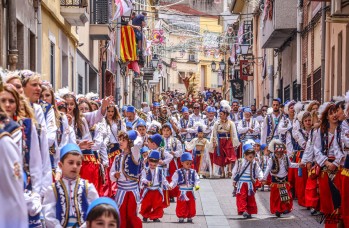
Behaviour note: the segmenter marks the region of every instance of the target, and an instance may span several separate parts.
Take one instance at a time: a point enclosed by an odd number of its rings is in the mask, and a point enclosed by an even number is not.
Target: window
[[[83,94],[83,77],[80,75],[78,75],[78,94]]]
[[[75,58],[71,57],[71,75],[72,89],[74,92],[74,59]],[[81,90],[83,92],[79,93],[81,94],[84,92]],[[83,87],[83,84],[82,85]]]
[[[312,100],[311,93],[311,75],[308,75],[307,80],[307,100]]]
[[[178,83],[180,84],[184,84],[183,79],[181,78],[185,78],[185,72],[178,72]]]
[[[36,67],[36,37],[34,33],[30,32],[29,41],[30,48],[29,46],[29,48],[30,50],[28,54],[29,60],[29,69],[33,71],[35,71]]]
[[[189,54],[189,61],[191,62],[195,62],[195,54]]]
[[[296,80],[294,81],[293,82],[292,90],[293,92],[293,100],[299,101],[300,100],[301,100],[298,94],[298,89],[297,80]]]
[[[284,90],[284,101],[290,100],[290,85],[289,85],[285,87]]]
[[[315,70],[313,77],[313,99],[318,101],[321,102],[322,95],[321,80],[321,68],[317,68],[319,69]]]
[[[337,91],[336,95],[342,95],[342,52],[343,54],[342,49],[342,32],[340,32],[338,36],[338,49],[337,47],[338,52],[337,63],[338,61],[337,70]]]
[[[54,89],[55,87],[55,45],[52,41],[50,44],[50,80],[53,87]]]

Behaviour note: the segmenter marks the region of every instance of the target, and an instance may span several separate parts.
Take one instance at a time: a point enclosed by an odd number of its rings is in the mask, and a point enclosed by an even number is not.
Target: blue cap
[[[128,106],[126,111],[129,112],[130,112],[134,113],[135,111],[135,107],[133,106]]]
[[[291,101],[287,100],[286,100],[283,105],[285,106],[286,105]]]
[[[198,126],[198,133],[203,132],[203,130],[202,126]]]
[[[128,106],[126,105],[122,107],[122,111],[127,111]]]
[[[172,124],[168,122],[166,123],[162,126],[162,128],[167,127],[169,127],[172,131]]]
[[[68,153],[73,152],[78,153],[82,155],[82,153],[80,148],[77,144],[71,143],[69,143],[67,144],[61,148],[60,153],[60,159],[61,159]]]
[[[136,126],[137,128],[141,126],[146,127],[146,122],[142,119],[140,119],[137,124]],[[132,125],[132,124],[131,123],[131,125]]]
[[[247,144],[243,145],[243,153],[247,152],[249,150],[253,150],[253,146],[250,144]]]
[[[142,26],[142,22],[145,21],[145,16],[141,14],[137,15],[132,21],[132,25],[138,26]]]
[[[247,107],[246,106],[243,110],[244,114],[245,112],[248,113],[252,113],[251,109]]]
[[[187,152],[184,152],[181,156],[180,161],[183,162],[188,161],[192,161],[193,159],[191,154]]]
[[[279,103],[280,105],[281,103],[281,99],[279,98],[274,98],[273,101],[278,101]]]
[[[257,139],[253,141],[255,141],[255,144],[259,144],[260,146],[261,142],[259,139]]]
[[[216,109],[213,107],[209,106],[207,109],[207,112],[210,113],[216,113]]]
[[[150,149],[147,147],[145,146],[141,148],[140,153],[142,154],[149,151]]]
[[[132,130],[133,126],[132,123],[127,121],[126,124],[126,128],[131,128]]]
[[[85,222],[90,212],[96,207],[100,205],[104,204],[112,206],[115,210],[118,216],[118,224],[120,224],[120,216],[119,209],[115,201],[108,197],[101,197],[96,199],[88,206],[87,212],[85,216]],[[118,226],[119,228],[119,225]]]
[[[260,148],[261,148],[261,152],[262,151],[266,148],[267,148],[267,144],[262,144]]]
[[[157,146],[161,146],[160,145],[163,139],[161,135],[157,133],[158,134],[156,134],[149,136],[149,140],[150,138],[152,142],[154,142]]]
[[[138,135],[136,131],[135,130],[131,130],[127,132],[127,134],[130,140],[134,141],[137,137]]]
[[[152,150],[149,155],[150,160],[151,159],[154,159],[159,160],[160,158],[160,152],[156,150]]]
[[[189,109],[185,106],[183,106],[181,111],[182,113],[185,112],[189,112]]]
[[[153,105],[155,107],[160,107],[160,103],[158,102],[154,102]]]

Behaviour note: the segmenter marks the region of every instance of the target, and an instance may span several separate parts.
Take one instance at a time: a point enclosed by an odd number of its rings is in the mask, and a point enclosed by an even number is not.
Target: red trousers
[[[316,179],[307,178],[307,180],[305,192],[305,203],[306,207],[309,207],[319,210],[319,202],[318,185],[318,181],[317,177]]]
[[[142,201],[140,213],[144,218],[148,218],[151,220],[162,218],[164,213],[163,208],[162,201],[162,197],[159,191],[157,190],[149,190],[145,196]]]
[[[257,206],[254,195],[249,196],[248,193],[248,184],[244,182],[240,190],[240,193],[236,194],[236,202],[237,206],[238,214],[242,216],[243,212],[247,212],[249,214],[257,214],[258,210],[257,211]]]
[[[195,154],[194,157],[194,162],[195,160],[194,165],[195,169],[197,173],[199,173],[202,162],[203,154]]]
[[[166,178],[169,183],[171,182],[172,178],[172,177],[174,173],[177,169],[176,165],[173,159],[169,164],[169,176],[167,177]],[[173,189],[168,191],[169,195],[169,198],[176,198],[179,193],[179,187],[177,186]],[[182,168],[182,165],[180,161],[180,158],[173,158],[177,160],[177,163],[178,169]]]
[[[274,213],[278,212],[282,213],[287,211],[290,212],[293,208],[293,201],[292,197],[290,193],[290,184],[288,183],[285,184],[290,200],[286,202],[282,202],[280,196],[279,187],[278,189],[278,184],[274,183],[271,184],[270,199],[270,210],[272,214],[276,214]]]
[[[186,194],[189,199],[188,201],[184,201],[178,200],[180,195],[180,192],[178,195],[176,209],[176,214],[178,218],[193,218],[196,214],[196,205],[194,196],[192,192],[187,192]]]
[[[296,170],[295,181],[295,192],[298,199],[298,204],[303,207],[306,207],[305,193],[306,185],[308,177],[308,173],[306,168],[302,168],[302,174],[301,178],[298,174],[298,169],[289,169],[289,171],[292,170]]]
[[[87,180],[94,185],[98,193],[101,186],[100,175],[99,171],[100,167],[99,166],[99,162],[98,164],[94,155],[83,155],[84,159],[82,163],[82,166],[80,172],[80,177],[86,180]]]
[[[237,158],[232,142],[230,138],[221,138],[219,139],[220,147],[220,154],[218,157],[217,151],[217,147],[216,147],[214,152],[213,159],[214,164],[218,165],[218,166],[222,167],[228,164],[235,162],[237,159]]]
[[[114,197],[116,193],[117,186],[116,182],[112,182],[110,179],[109,175],[111,167],[112,167],[113,163],[114,160],[116,155],[115,156],[108,158],[109,162],[109,165],[107,169],[106,168],[105,179],[105,184],[103,186],[103,196],[107,197],[114,198]]]
[[[296,177],[298,169],[294,168],[290,169],[288,171],[288,181],[290,185],[290,191],[293,192],[294,192],[295,186]]]
[[[342,218],[345,228],[349,228],[349,187],[349,170],[345,169],[344,168],[342,173],[341,180],[342,183],[341,188],[341,202],[342,208],[341,212],[342,214]]]
[[[125,194],[125,197],[121,206],[119,209],[120,211],[121,223],[120,228],[130,228],[128,227],[140,228],[142,227],[142,223],[141,219],[137,216],[137,203],[133,193],[130,191]]]

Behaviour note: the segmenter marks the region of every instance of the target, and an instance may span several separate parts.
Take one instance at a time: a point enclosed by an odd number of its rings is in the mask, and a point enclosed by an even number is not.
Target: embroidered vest
[[[239,136],[240,140],[244,140],[247,134],[248,133],[241,133],[243,134],[239,134]],[[253,119],[251,119],[251,123],[252,121],[250,128],[254,129],[255,127],[255,120]],[[244,118],[242,121],[242,125],[245,129],[247,126],[247,122]],[[259,135],[254,135],[252,136],[256,139],[259,139]]]
[[[115,157],[115,170],[118,171],[122,171],[126,178],[135,181],[139,182],[140,168],[140,159],[137,161],[135,161],[131,153],[124,155],[120,154]]]
[[[210,124],[208,119],[205,119],[204,123],[207,127],[208,128],[213,127],[214,123],[215,123],[215,119],[212,120]],[[207,138],[209,138],[212,132],[212,131],[209,133],[204,133],[204,137]]]
[[[193,119],[191,118],[187,119],[189,120],[184,120],[184,118],[181,118],[180,121],[181,128],[183,128],[184,129],[193,127],[194,123]],[[195,137],[195,134],[190,134],[190,137],[193,138]],[[186,137],[187,134],[186,134],[182,137]]]
[[[279,173],[280,169],[280,166],[279,159],[275,157],[274,153],[271,157],[272,159],[272,163],[273,161],[272,166],[271,173],[274,174],[275,174]],[[284,155],[283,158],[280,158],[285,160],[285,167],[288,172],[289,165],[289,162],[287,158],[288,157]]]
[[[176,171],[178,175],[178,186],[186,184],[193,185],[195,184],[195,173],[196,173],[194,169],[184,170],[186,169],[181,168]],[[188,179],[187,181],[186,177],[186,171],[189,172]]]
[[[50,110],[52,107],[52,105],[44,101],[40,100],[39,101],[39,105],[40,105],[42,109],[44,114],[45,120],[47,119],[47,115]]]
[[[3,122],[7,122],[6,123],[3,129],[5,131],[12,135],[12,134],[18,130],[20,130],[20,125],[16,122],[10,119],[5,119],[7,120]]]
[[[30,165],[29,167],[30,161],[30,156],[31,140],[32,120],[28,118],[25,118],[22,123],[23,129],[22,140],[23,158],[23,168],[29,178],[30,175]],[[31,190],[31,183],[28,183],[26,189]]]
[[[328,156],[329,146],[329,140],[327,128],[325,132],[321,132],[321,128],[320,130],[321,140],[322,151],[321,149],[322,153],[322,154]],[[341,125],[339,124],[336,129],[337,133],[336,138],[338,139],[336,139],[341,151],[342,151],[341,136],[340,138],[341,132]]]
[[[69,218],[69,214],[71,206],[68,192],[64,183],[61,179],[52,184],[56,199],[56,216],[62,227],[66,227]],[[88,197],[88,181],[83,179],[77,178],[76,183],[73,194],[74,204],[72,207],[75,213],[77,219],[77,223],[81,226],[84,222],[84,220],[89,204],[87,199]]]
[[[146,175],[146,179],[153,184],[155,178],[153,176],[149,167],[145,168]],[[163,175],[163,169],[158,167],[157,167],[155,171],[157,170],[158,171],[157,173],[158,177],[159,187],[162,187]],[[155,187],[154,185],[153,187]]]

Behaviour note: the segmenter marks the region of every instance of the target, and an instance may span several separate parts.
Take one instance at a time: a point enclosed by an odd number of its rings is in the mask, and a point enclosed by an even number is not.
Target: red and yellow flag
[[[121,29],[121,60],[124,62],[137,60],[137,56],[136,41],[135,34],[133,28],[130,26],[122,26]]]

